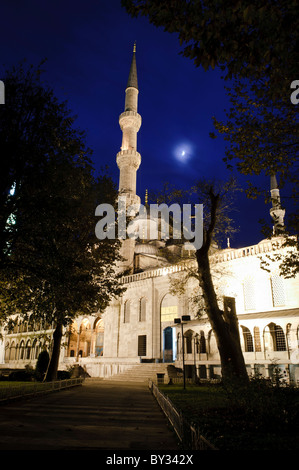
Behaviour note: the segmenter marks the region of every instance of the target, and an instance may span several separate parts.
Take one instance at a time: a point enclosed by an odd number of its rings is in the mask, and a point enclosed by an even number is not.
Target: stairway
[[[168,383],[169,380],[168,369],[171,364],[165,363],[141,363],[139,364],[135,364],[131,367],[121,373],[117,374],[104,378],[105,381],[109,381],[138,382],[146,382],[150,379],[157,384],[157,374],[164,374],[164,383]]]

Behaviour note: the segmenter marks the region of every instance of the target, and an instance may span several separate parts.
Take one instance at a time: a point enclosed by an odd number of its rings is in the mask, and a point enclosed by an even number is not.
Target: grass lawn
[[[187,385],[185,391],[182,385],[159,385],[160,390],[167,395],[175,406],[182,411],[187,420],[197,423],[202,435],[220,450],[272,450],[281,451],[299,449],[299,389],[268,387],[251,386],[244,390],[232,391],[225,390],[221,385]]]
[[[22,381],[0,381],[0,388],[8,388],[17,386],[21,386],[32,385],[33,382],[31,381],[26,382]]]

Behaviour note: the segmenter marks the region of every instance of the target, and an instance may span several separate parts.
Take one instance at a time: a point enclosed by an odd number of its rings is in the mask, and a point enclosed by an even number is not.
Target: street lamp
[[[185,385],[186,380],[185,373],[184,352],[184,344],[183,325],[185,324],[189,321],[191,320],[190,315],[182,315],[182,317],[180,318],[175,318],[174,321],[175,324],[181,324],[182,345],[182,353],[183,371],[183,387],[185,390],[186,383]]]

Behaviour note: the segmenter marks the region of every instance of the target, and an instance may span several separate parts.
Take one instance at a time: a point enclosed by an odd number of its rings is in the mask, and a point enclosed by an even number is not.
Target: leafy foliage
[[[287,207],[284,230],[280,236],[284,236],[284,247],[290,249],[285,254],[279,253],[275,259],[281,261],[281,273],[286,277],[295,276],[298,272],[299,261],[297,236],[299,227],[298,210],[298,164],[299,142],[298,110],[285,95],[274,99],[268,94],[268,82],[261,79],[257,82],[236,80],[233,86],[227,88],[231,103],[231,107],[227,114],[226,122],[220,122],[214,116],[214,123],[215,127],[228,143],[225,160],[229,168],[233,168],[234,163],[240,173],[247,176],[256,175],[268,175],[270,184],[270,175],[279,174],[279,181],[280,195],[283,206]],[[253,185],[250,178],[247,182],[246,192],[248,197],[253,198],[262,195],[266,203],[271,204],[270,185],[266,189],[257,184]],[[262,231],[265,237],[272,237],[272,229],[267,222],[262,221]],[[263,97],[259,92],[262,84]]]
[[[57,324],[55,333],[60,336],[63,326],[70,324],[77,315],[103,311],[113,297],[121,292],[115,268],[119,249],[119,240],[97,240],[95,233],[95,208],[101,203],[116,204],[117,191],[111,178],[104,172],[96,178],[90,158],[91,152],[86,146],[83,133],[74,128],[74,120],[70,116],[65,103],[59,103],[53,92],[42,85],[39,71],[18,69],[12,70],[7,79],[7,103],[0,115],[0,137],[3,141],[6,158],[1,163],[4,171],[1,175],[0,236],[0,312],[5,318],[15,314]],[[8,191],[14,185],[13,195]],[[5,133],[11,126],[11,132]]]
[[[279,0],[274,2],[269,0],[249,0],[243,1],[237,0],[230,2],[223,0],[172,0],[165,2],[157,0],[122,0],[122,4],[130,15],[136,17],[140,15],[148,17],[150,23],[158,27],[163,27],[165,31],[176,34],[183,49],[183,55],[193,60],[196,66],[201,66],[205,69],[219,67],[226,72],[226,78],[239,77],[258,77],[265,75],[271,78],[271,87],[276,94],[280,91],[283,83],[289,87],[292,80],[296,79],[299,49],[298,44],[298,5],[296,0]]]
[[[232,86],[228,90],[232,105],[228,113],[226,122],[219,122],[214,118],[216,128],[229,144],[225,159],[229,167],[232,167],[232,160],[237,161],[237,169],[243,174],[249,176],[247,195],[254,198],[261,189],[252,184],[251,176],[274,172],[279,175],[281,188],[286,185],[293,208],[287,214],[288,219],[287,236],[298,233],[298,211],[296,207],[298,200],[298,127],[298,107],[291,103],[291,84],[297,78],[299,58],[298,23],[298,4],[296,0],[278,0],[274,2],[270,0],[252,0],[228,2],[224,0],[173,0],[166,2],[155,0],[122,0],[122,4],[132,17],[146,16],[152,24],[176,35],[182,47],[182,54],[206,70],[217,67],[224,71],[224,78],[232,82]],[[292,250],[292,258],[286,256],[282,262],[282,272],[286,271],[288,275],[298,273],[298,257]],[[286,237],[286,247],[293,244],[293,238]]]

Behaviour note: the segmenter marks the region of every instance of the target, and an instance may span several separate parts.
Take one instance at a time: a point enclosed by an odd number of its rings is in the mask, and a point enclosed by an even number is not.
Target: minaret
[[[274,223],[273,230],[273,234],[277,236],[284,232],[284,220],[285,210],[281,207],[280,198],[280,194],[277,182],[276,175],[272,173],[270,180],[270,191],[272,204],[272,208],[270,210],[270,214],[272,218]]]
[[[133,55],[127,85],[125,92],[125,107],[124,111],[119,117],[119,122],[122,133],[122,140],[121,151],[117,153],[116,160],[120,172],[119,177],[119,196],[126,199],[126,208],[135,204],[138,210],[140,203],[140,199],[136,192],[136,175],[141,162],[141,156],[137,151],[137,134],[141,125],[141,116],[137,113],[138,103],[138,86],[136,60],[136,42],[133,49]],[[127,260],[121,264],[121,269],[133,269],[134,259],[135,240],[131,239],[127,239],[123,241],[121,255]]]

